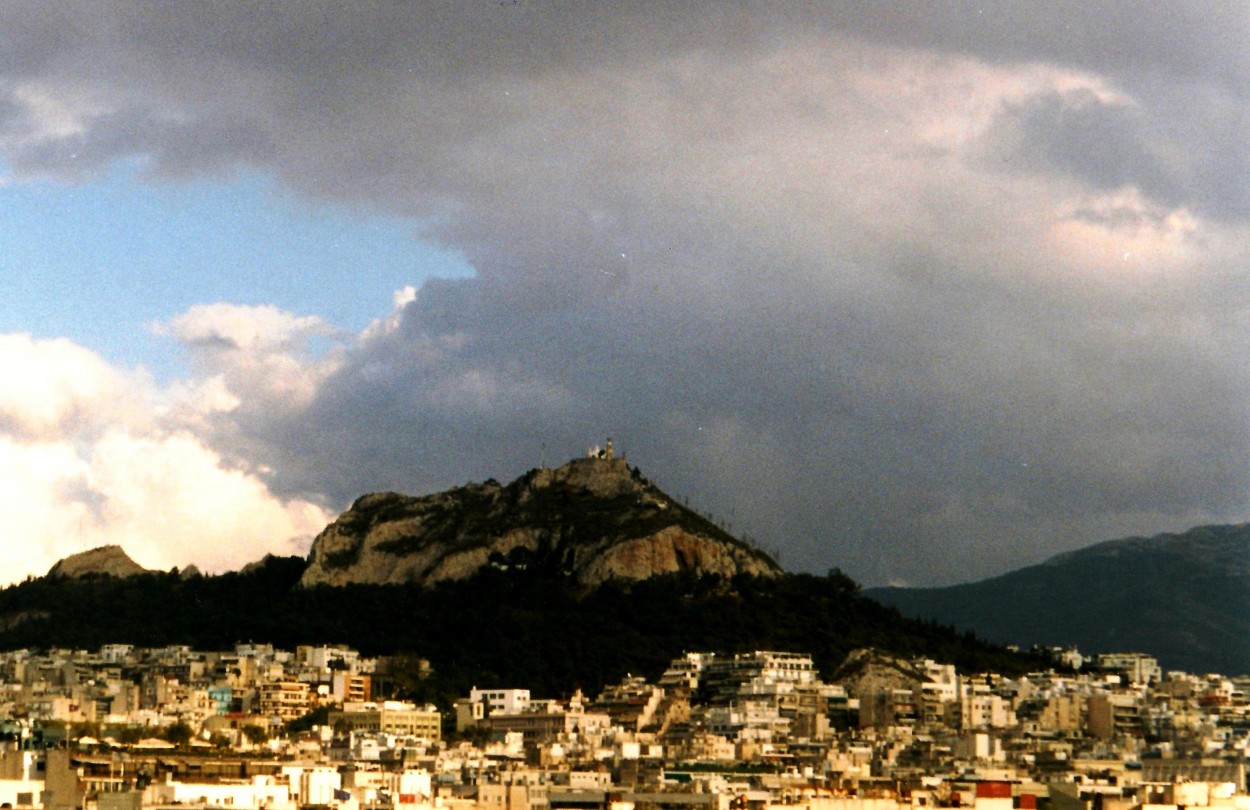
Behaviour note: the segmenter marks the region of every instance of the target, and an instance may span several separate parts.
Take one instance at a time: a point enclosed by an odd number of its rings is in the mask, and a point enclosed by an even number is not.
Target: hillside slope
[[[983,581],[944,588],[923,589],[883,588],[865,590],[865,595],[897,608],[904,614],[972,630],[993,641],[1023,645],[1077,645],[1083,652],[1131,650],[1153,653],[1165,667],[1236,674],[1250,673],[1250,524],[1200,527],[1181,533],[1109,541],[1052,558],[1046,562]]]
[[[670,574],[639,581],[613,580],[590,589],[555,571],[486,568],[463,580],[449,580],[433,585],[349,585],[338,587],[298,587],[304,564],[299,558],[268,558],[245,572],[185,577],[176,572],[142,574],[128,577],[38,578],[0,589],[0,649],[95,648],[110,642],[156,647],[179,643],[206,650],[230,649],[238,641],[268,642],[287,649],[303,644],[344,643],[371,655],[403,654],[405,660],[428,659],[435,675],[419,684],[409,683],[421,699],[448,702],[473,687],[523,686],[550,697],[577,689],[594,690],[629,673],[657,678],[670,660],[694,649],[727,652],[773,649],[809,652],[822,672],[829,675],[853,648],[873,647],[901,656],[924,655],[974,671],[1022,672],[1042,665],[1040,661],[1013,654],[970,635],[901,617],[897,611],[860,596],[854,582],[835,570],[822,577],[789,573],[771,577]]]

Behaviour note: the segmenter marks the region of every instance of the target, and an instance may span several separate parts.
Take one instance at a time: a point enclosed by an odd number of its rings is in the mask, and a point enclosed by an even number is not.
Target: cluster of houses
[[[1250,679],[1162,671],[1151,657],[1139,654],[1104,655],[1086,662],[1074,651],[1056,651],[1056,669],[1019,677],[957,671],[952,665],[858,651],[826,683],[808,655],[770,650],[737,654],[689,653],[674,661],[656,681],[630,676],[591,695],[537,698],[524,688],[473,689],[448,710],[374,697],[386,693],[387,663],[338,646],[302,647],[290,652],[248,643],[227,652],[108,645],[97,651],[0,652],[0,809],[5,810],[134,810],[181,807],[280,810],[311,808],[422,810],[433,807],[539,810],[697,806],[719,810],[794,807],[812,810],[898,810],[932,806],[998,810],[1176,810],[1207,807],[1250,810],[1244,767],[1250,742]]]

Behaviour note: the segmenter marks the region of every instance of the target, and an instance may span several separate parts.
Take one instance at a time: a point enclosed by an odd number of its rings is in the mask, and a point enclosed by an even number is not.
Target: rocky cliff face
[[[710,522],[678,504],[618,458],[593,457],[573,461],[557,469],[535,469],[505,487],[491,480],[423,497],[384,493],[363,496],[314,540],[302,586],[366,583],[433,583],[469,577],[484,566],[545,568],[572,576],[591,586],[612,579],[643,579],[654,575],[684,571],[730,575],[743,573],[770,577],[782,571],[770,557],[727,534]]]
[[[132,560],[119,545],[109,545],[100,547],[66,557],[55,564],[48,572],[47,577],[79,577],[91,575],[107,575],[121,577],[148,572],[144,568]]]

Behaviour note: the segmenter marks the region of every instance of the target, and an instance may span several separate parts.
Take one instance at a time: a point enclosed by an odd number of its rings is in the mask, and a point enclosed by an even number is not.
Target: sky
[[[313,536],[361,494],[385,490],[421,494],[564,462],[609,437],[648,478],[801,572],[839,568],[864,584],[942,585],[988,577],[1106,539],[1250,520],[1250,12],[1242,2],[550,3],[275,3],[19,2],[0,3],[0,582],[40,575],[66,554],[115,543],[148,568],[235,569],[266,554],[306,554]]]

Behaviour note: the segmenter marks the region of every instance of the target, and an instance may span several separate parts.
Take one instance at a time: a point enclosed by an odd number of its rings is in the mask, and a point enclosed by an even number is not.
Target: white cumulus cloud
[[[337,352],[317,352],[318,345],[328,340],[333,348],[342,337],[340,332],[316,317],[296,315],[272,306],[246,306],[220,302],[195,306],[167,322],[155,326],[156,333],[175,338],[191,353],[192,366],[197,375],[207,378],[217,375],[231,395],[241,398],[233,404],[250,404],[263,408],[287,408],[304,402],[314,394],[318,382],[337,367],[339,360]]]
[[[0,380],[0,541],[6,558],[5,580],[44,574],[59,558],[102,545],[119,544],[142,566],[161,569],[192,564],[211,572],[235,569],[266,554],[305,554],[310,540],[333,516],[320,505],[304,498],[275,496],[259,473],[232,460],[230,464],[190,429],[197,423],[186,414],[227,410],[237,401],[216,378],[184,382],[161,391],[146,377],[112,367],[96,354],[64,340],[37,340],[25,335],[0,335],[0,364],[6,372]]]
[[[113,368],[97,355],[64,339],[38,341],[25,334],[0,335],[0,368],[4,369],[5,380],[0,386],[0,432],[33,440],[72,433],[87,434],[112,424],[137,424],[146,421],[143,381]]]

